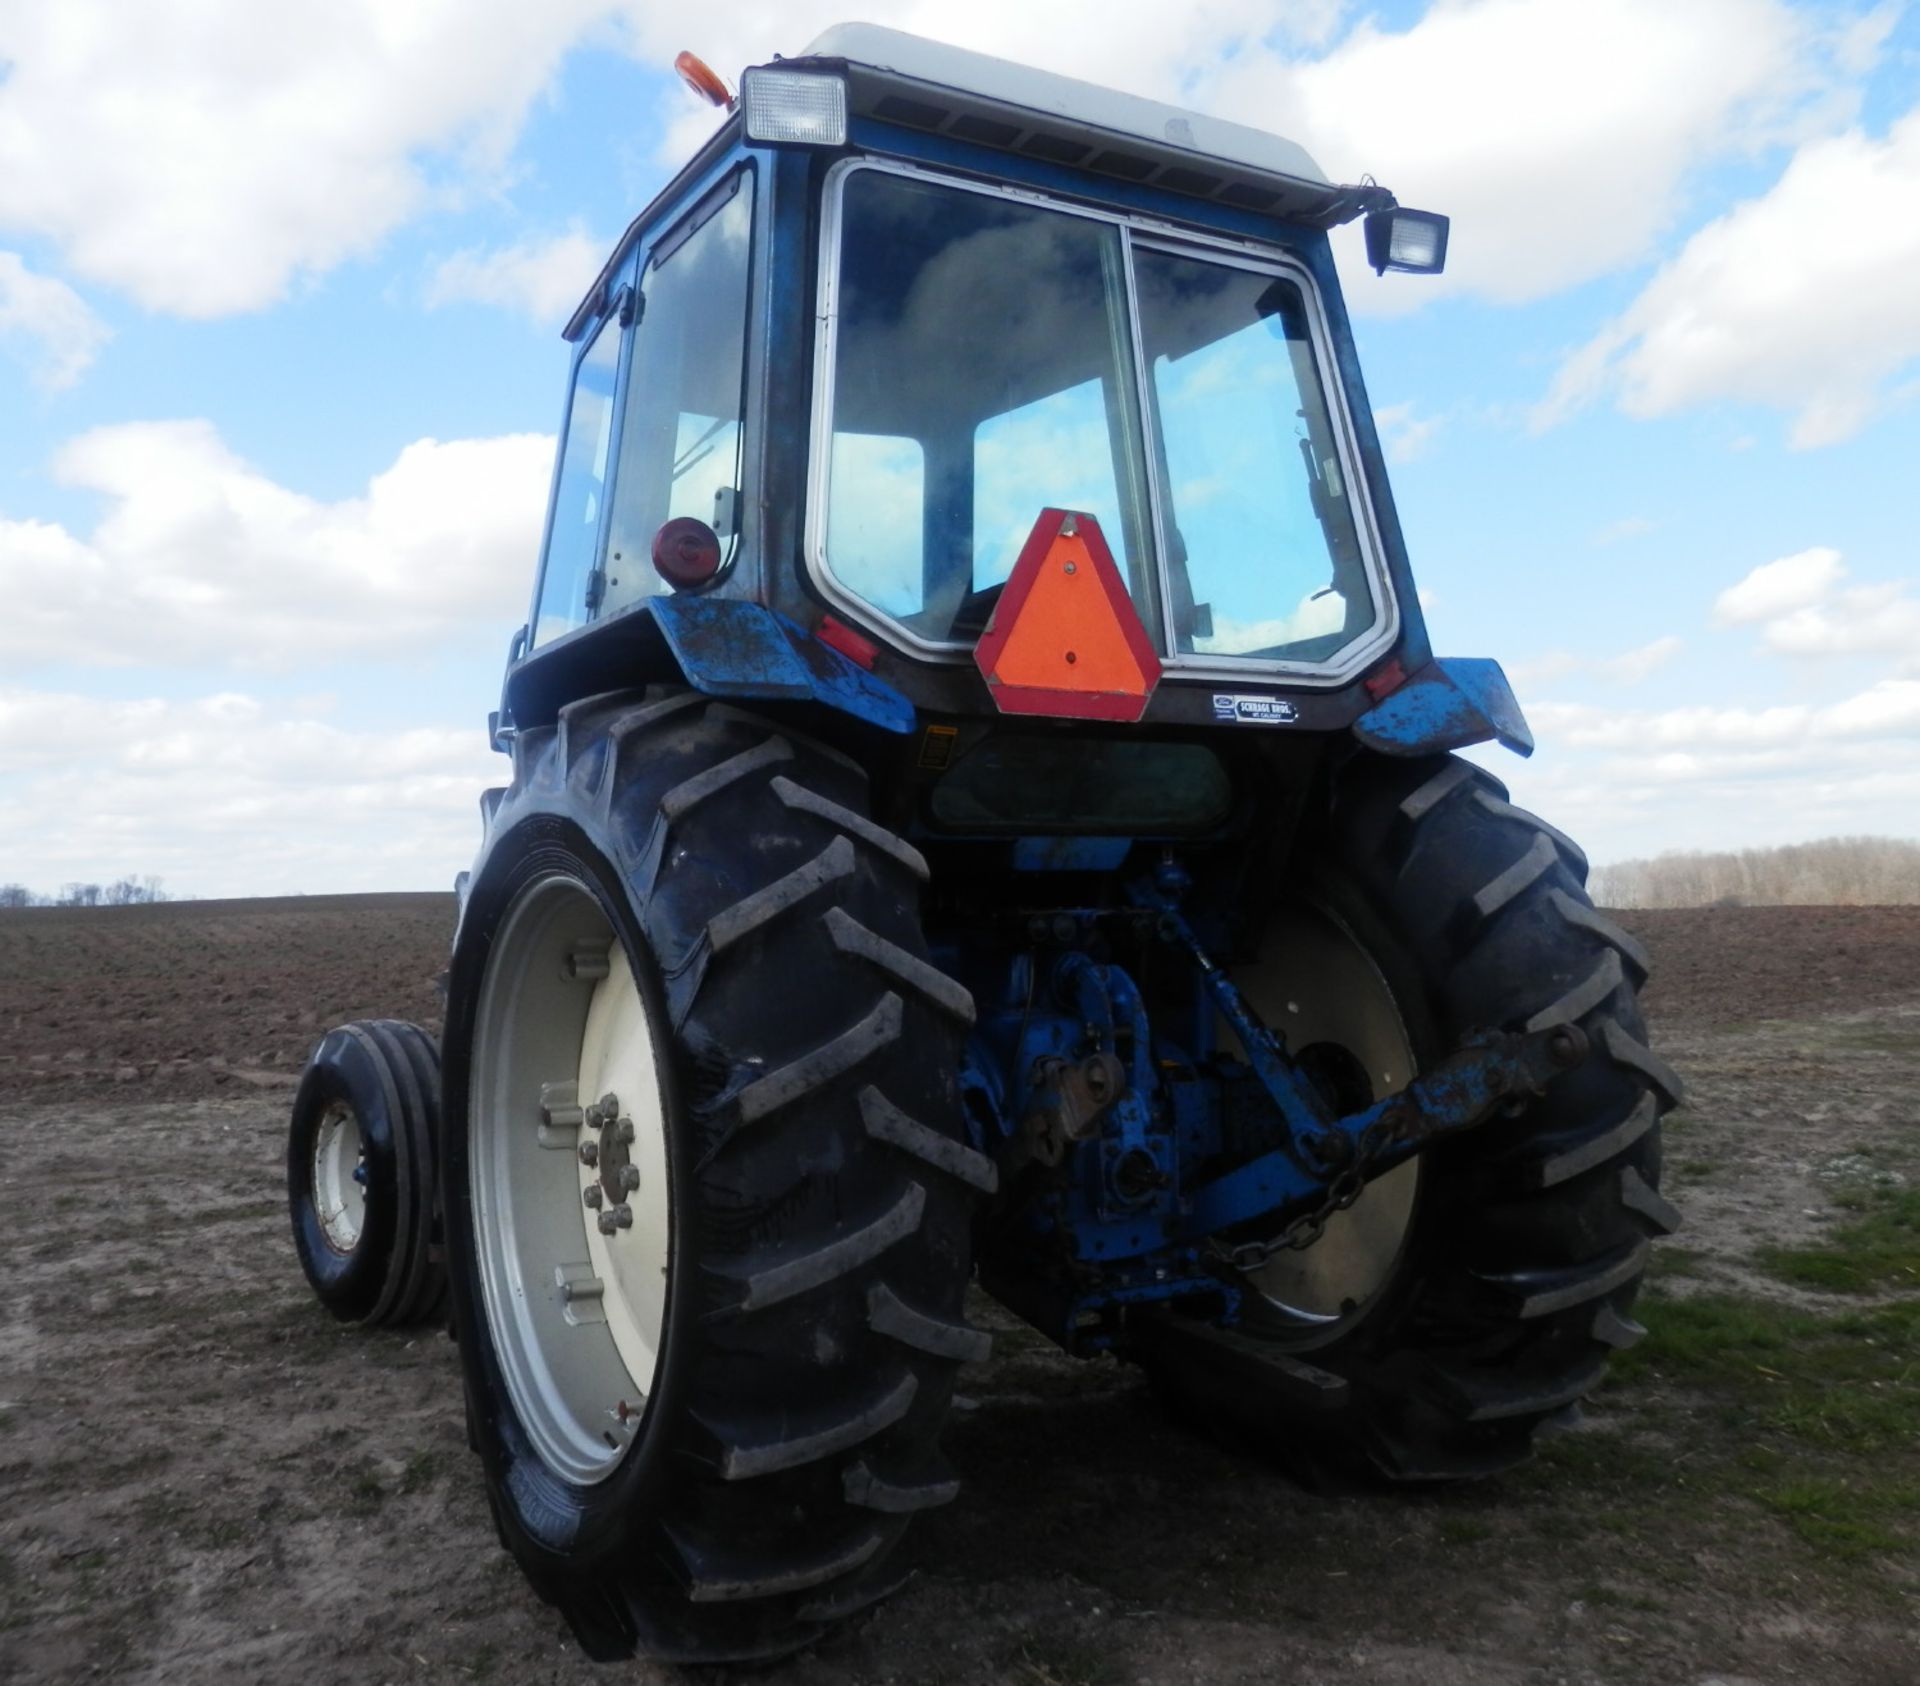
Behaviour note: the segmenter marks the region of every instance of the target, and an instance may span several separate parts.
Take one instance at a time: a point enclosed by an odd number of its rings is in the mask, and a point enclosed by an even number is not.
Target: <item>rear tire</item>
[[[449,992],[445,1190],[454,1310],[475,1440],[501,1539],[593,1657],[715,1662],[779,1656],[809,1642],[897,1585],[893,1556],[913,1513],[956,1494],[936,1446],[958,1364],[987,1349],[962,1316],[972,1202],[994,1170],[961,1141],[957,1059],[972,1000],[927,960],[916,909],[925,862],[865,816],[865,775],[834,751],[725,705],[666,690],[587,699],[515,743],[515,780],[494,812],[456,940]],[[651,1100],[617,1095],[634,1128],[632,1225],[597,1241],[620,1183],[604,1186],[598,1211],[582,1204],[583,1185],[605,1171],[603,1125],[591,1168],[578,1163],[591,1123],[540,1125],[541,1089],[573,1082],[584,1107],[607,1059],[633,1056],[636,1038],[649,1046]],[[568,1315],[562,1290],[590,1264],[608,1323]],[[614,987],[629,1003],[619,1036],[600,1034]],[[542,1246],[569,1247],[577,1219],[579,1259],[536,1257]],[[628,1244],[655,1249],[638,1272],[619,1262]],[[638,1348],[612,1331],[623,1314],[642,1337]]]
[[[289,1203],[295,1247],[308,1280],[321,1303],[341,1321],[400,1326],[426,1321],[439,1309],[445,1291],[435,1216],[435,1146],[439,1132],[439,1054],[429,1033],[403,1020],[355,1021],[328,1031],[309,1060],[292,1108],[288,1149]]]
[[[1487,1475],[1521,1460],[1541,1423],[1567,1412],[1599,1382],[1610,1353],[1641,1338],[1630,1314],[1653,1239],[1673,1231],[1679,1215],[1659,1194],[1659,1116],[1679,1102],[1679,1080],[1649,1049],[1634,993],[1648,964],[1639,943],[1594,908],[1584,889],[1586,859],[1564,835],[1510,804],[1497,780],[1458,758],[1399,763],[1363,754],[1340,775],[1325,832],[1306,845],[1316,909],[1349,933],[1378,969],[1421,1065],[1446,1054],[1470,1030],[1578,1023],[1591,1041],[1591,1056],[1513,1118],[1495,1118],[1426,1150],[1396,1260],[1359,1313],[1316,1329],[1268,1312],[1251,1290],[1243,1333],[1284,1359],[1268,1384],[1250,1386],[1244,1362],[1230,1376],[1149,1363],[1179,1405],[1287,1462],[1358,1464],[1397,1481]]]

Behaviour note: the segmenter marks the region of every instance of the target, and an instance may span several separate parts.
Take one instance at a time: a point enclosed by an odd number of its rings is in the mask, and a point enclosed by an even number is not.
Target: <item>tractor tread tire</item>
[[[433,1146],[437,1133],[437,1085],[427,1080],[417,1056],[418,1031],[399,1021],[375,1021],[355,1027],[377,1045],[401,1095],[401,1111],[410,1144],[402,1158],[407,1180],[413,1185],[411,1222],[407,1226],[404,1268],[391,1272],[387,1293],[368,1318],[369,1323],[406,1325],[421,1321],[438,1306],[443,1280],[437,1266],[433,1217],[435,1180]]]
[[[425,1322],[439,1311],[446,1291],[436,1214],[436,1156],[440,1131],[438,1047],[428,1032],[406,1021],[364,1019],[327,1031],[309,1059],[293,1104],[288,1149],[289,1196],[295,1246],[310,1284],[325,1307],[343,1321],[400,1328]],[[365,1228],[349,1256],[333,1253],[323,1239],[313,1210],[312,1159],[314,1139],[326,1108],[338,1100],[353,1108],[360,1128],[369,1178]]]
[[[917,850],[866,817],[865,775],[849,759],[782,724],[683,691],[600,695],[565,707],[554,727],[517,735],[514,780],[492,818],[456,947],[449,1029],[449,1110],[465,1107],[469,1025],[489,927],[532,873],[600,861],[641,986],[667,1036],[675,1253],[660,1370],[637,1444],[604,1483],[569,1489],[520,1447],[495,1378],[470,1257],[455,1261],[456,1309],[483,1462],[502,1539],[594,1657],[712,1663],[773,1658],[807,1644],[899,1583],[891,1560],[913,1512],[944,1501],[957,1489],[936,1448],[958,1365],[985,1349],[962,1315],[973,1204],[994,1168],[965,1144],[958,1097],[959,1041],[974,1012],[970,995],[929,962],[916,907],[927,869]],[[450,1149],[447,1208],[466,1196]]]
[[[1237,1400],[1208,1400],[1210,1421],[1305,1472],[1355,1468],[1395,1482],[1490,1476],[1524,1459],[1535,1431],[1597,1386],[1608,1358],[1644,1333],[1628,1317],[1654,1239],[1672,1232],[1679,1214],[1659,1193],[1659,1116],[1680,1101],[1679,1079],[1647,1046],[1634,992],[1647,973],[1646,951],[1585,895],[1586,855],[1560,831],[1510,802],[1499,781],[1457,756],[1411,762],[1358,753],[1335,773],[1325,827],[1309,847],[1327,867],[1328,905],[1376,959],[1425,1064],[1474,1031],[1580,1026],[1590,1054],[1514,1117],[1498,1117],[1427,1148],[1412,1227],[1394,1280],[1357,1324],[1298,1354],[1351,1387],[1344,1408],[1310,1412],[1278,1385]]]

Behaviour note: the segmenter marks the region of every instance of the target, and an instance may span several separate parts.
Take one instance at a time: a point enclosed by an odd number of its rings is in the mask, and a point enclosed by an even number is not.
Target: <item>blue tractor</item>
[[[773,1656],[810,1641],[897,1585],[909,1523],[960,1490],[938,1447],[959,1370],[989,1348],[962,1310],[972,1280],[1072,1354],[1112,1353],[1143,1367],[1180,1410],[1281,1461],[1346,1464],[1415,1483],[1509,1467],[1640,1332],[1629,1313],[1653,1241],[1677,1220],[1658,1190],[1660,1118],[1678,1091],[1635,1007],[1647,957],[1585,894],[1582,851],[1456,751],[1532,742],[1498,667],[1431,654],[1327,233],[1358,218],[1376,269],[1437,272],[1448,226],[1372,185],[1332,184],[1299,147],[1265,134],[871,26],[845,25],[727,87],[692,59],[682,72],[727,109],[721,127],[627,231],[568,326],[570,388],[532,612],[513,640],[492,741],[512,762],[462,890],[442,1043],[389,1020],[341,1027],[320,1045],[296,1104],[289,1160],[296,1238],[313,1285],[342,1318],[404,1323],[451,1299],[473,1442],[502,1541],[594,1654],[708,1661]]]

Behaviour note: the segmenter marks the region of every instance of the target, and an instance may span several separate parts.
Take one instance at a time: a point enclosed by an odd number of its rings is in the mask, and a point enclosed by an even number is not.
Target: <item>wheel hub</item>
[[[610,1093],[584,1111],[584,1125],[598,1133],[598,1140],[583,1140],[577,1152],[582,1164],[597,1171],[597,1180],[588,1186],[599,1191],[600,1199],[585,1201],[589,1207],[601,1208],[596,1226],[601,1235],[610,1236],[632,1225],[632,1210],[626,1198],[641,1186],[641,1173],[631,1154],[637,1135],[633,1120],[622,1115],[618,1097]]]
[[[326,1245],[338,1254],[350,1254],[358,1244],[365,1225],[366,1149],[356,1114],[345,1100],[329,1104],[316,1133],[313,1154],[312,1179],[314,1206]]]
[[[1388,985],[1360,943],[1339,922],[1318,908],[1298,904],[1281,912],[1263,937],[1258,960],[1235,972],[1235,980],[1264,1021],[1284,1033],[1311,1079],[1338,1112],[1351,1112],[1404,1087],[1417,1070],[1411,1040]],[[1334,1337],[1365,1313],[1394,1277],[1412,1218],[1421,1169],[1416,1157],[1366,1184],[1352,1203],[1328,1217],[1317,1239],[1305,1249],[1278,1252],[1244,1277],[1258,1299],[1253,1309],[1258,1321],[1290,1332],[1308,1347]]]

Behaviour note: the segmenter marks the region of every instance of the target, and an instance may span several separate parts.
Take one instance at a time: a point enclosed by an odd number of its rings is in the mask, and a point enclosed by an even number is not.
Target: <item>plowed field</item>
[[[909,1539],[919,1579],[865,1624],[763,1678],[800,1683],[1017,1681],[1033,1686],[1162,1681],[1600,1682],[1911,1682],[1920,1677],[1920,1292],[1910,1196],[1920,1178],[1920,909],[1714,909],[1625,916],[1657,963],[1647,1003],[1656,1041],[1692,1089],[1670,1132],[1668,1187],[1689,1218],[1642,1303],[1652,1334],[1532,1466],[1488,1485],[1430,1493],[1308,1492],[1175,1426],[1130,1369],[1071,1361],[982,1300],[972,1312],[998,1335],[994,1358],[969,1371],[948,1448],[967,1490]],[[667,1670],[594,1671],[498,1548],[463,1434],[456,1357],[445,1339],[341,1329],[309,1297],[286,1232],[282,1136],[293,1079],[322,1028],[353,1016],[409,1016],[435,1028],[452,898],[415,895],[0,913],[0,1680],[516,1681],[685,1678]]]

